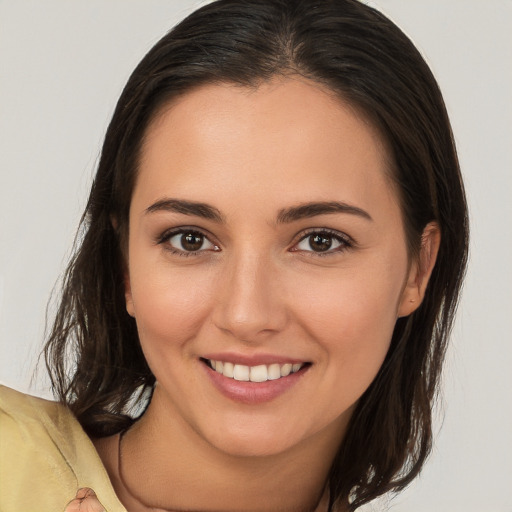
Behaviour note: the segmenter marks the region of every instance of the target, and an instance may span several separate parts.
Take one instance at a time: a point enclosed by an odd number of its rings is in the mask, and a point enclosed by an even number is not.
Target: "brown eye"
[[[320,234],[313,234],[308,237],[308,241],[309,245],[313,251],[318,252],[322,252],[326,251],[330,249],[332,245],[332,237],[328,235]]]
[[[202,248],[204,236],[193,233],[187,233],[182,235],[181,236],[181,244],[184,250],[191,251],[196,251]]]
[[[199,232],[191,231],[179,231],[181,232],[176,232],[168,238],[167,242],[172,248],[178,252],[186,252],[190,253],[209,250],[218,250],[218,247],[213,244],[206,236]]]
[[[303,237],[293,249],[295,251],[300,251],[314,253],[324,253],[329,254],[334,253],[338,253],[352,246],[351,242],[347,238],[341,234],[332,233],[328,231],[316,231]]]

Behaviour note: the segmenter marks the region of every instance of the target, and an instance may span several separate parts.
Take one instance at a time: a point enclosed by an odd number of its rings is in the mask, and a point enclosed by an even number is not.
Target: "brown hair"
[[[298,74],[323,84],[368,116],[379,129],[391,152],[393,172],[400,198],[408,244],[413,254],[418,249],[423,229],[429,221],[437,221],[442,234],[438,257],[423,302],[415,313],[396,322],[389,352],[377,376],[359,401],[329,474],[330,507],[348,503],[351,511],[389,490],[400,490],[418,474],[431,448],[431,412],[467,259],[468,224],[466,202],[450,125],[439,88],[426,63],[409,39],[381,13],[355,0],[219,0],[200,8],[175,27],[152,48],[133,72],[120,98],[106,134],[99,165],[79,231],[77,248],[65,274],[61,302],[44,351],[55,395],[70,407],[90,436],[106,436],[127,428],[134,420],[125,413],[130,402],[140,391],[151,390],[155,381],[141,350],[135,323],[125,310],[122,247],[128,233],[128,213],[137,171],[138,156],[147,125],[163,104],[201,84],[225,82],[254,87],[276,75]]]

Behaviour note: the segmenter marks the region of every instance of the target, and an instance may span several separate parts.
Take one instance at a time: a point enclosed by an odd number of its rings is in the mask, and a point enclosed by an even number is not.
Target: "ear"
[[[127,268],[125,268],[124,275],[125,300],[126,304],[126,309],[129,315],[135,318],[135,313],[130,281],[129,272]]]
[[[126,310],[130,316],[135,317],[132,294],[131,291],[131,285],[128,266],[127,260],[126,249],[124,251],[122,246],[122,242],[120,239],[119,243],[121,244],[121,253],[123,272],[125,295]],[[110,216],[110,221],[114,231],[118,231],[119,224],[117,218],[113,215]],[[118,232],[118,239],[120,238]]]
[[[440,228],[436,222],[430,222],[425,228],[422,234],[420,251],[417,257],[411,264],[407,280],[402,295],[398,310],[397,317],[404,317],[409,315],[415,311],[420,305],[424,297],[426,288],[436,261],[441,239]]]

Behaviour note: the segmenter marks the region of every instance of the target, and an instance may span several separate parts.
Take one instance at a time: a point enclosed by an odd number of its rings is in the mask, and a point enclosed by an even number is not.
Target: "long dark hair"
[[[155,379],[145,361],[134,321],[124,310],[123,253],[128,234],[128,213],[137,171],[139,153],[146,128],[161,106],[204,83],[232,83],[253,87],[277,75],[299,75],[323,84],[368,117],[386,141],[392,158],[392,176],[397,186],[410,254],[418,251],[424,226],[436,220],[442,233],[438,258],[422,304],[412,315],[397,320],[389,351],[378,375],[359,401],[329,474],[330,507],[349,503],[350,511],[390,490],[401,490],[418,474],[430,450],[432,437],[431,417],[444,355],[466,265],[468,229],[467,210],[457,157],[447,113],[437,83],[414,45],[393,23],[377,11],[354,0],[220,0],[202,7],[176,26],[151,49],[132,74],[120,98],[107,131],[99,165],[79,231],[76,250],[64,277],[62,298],[44,351],[55,395],[69,406],[90,436],[107,436],[127,428],[133,420],[125,411],[135,395],[153,388]]]

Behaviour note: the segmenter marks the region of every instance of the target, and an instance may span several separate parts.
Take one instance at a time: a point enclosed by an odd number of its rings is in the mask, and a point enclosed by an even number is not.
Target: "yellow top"
[[[0,512],[64,512],[68,505],[74,499],[79,488],[88,487],[93,489],[106,512],[127,512],[117,497],[105,469],[91,441],[69,409],[61,404],[34,397],[0,386]]]

